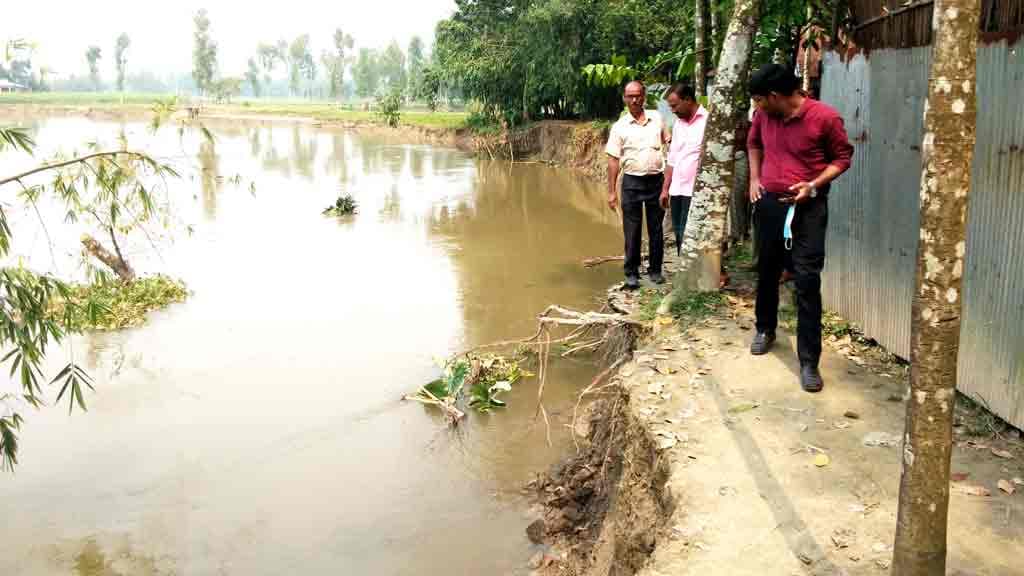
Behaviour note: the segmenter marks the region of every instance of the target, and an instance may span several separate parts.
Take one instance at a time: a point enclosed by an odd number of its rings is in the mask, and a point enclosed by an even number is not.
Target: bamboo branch
[[[85,163],[89,160],[102,157],[115,157],[119,155],[127,155],[145,159],[149,157],[144,154],[128,151],[110,151],[106,152],[100,152],[59,162],[49,164],[45,164],[13,176],[0,179],[0,186],[13,182],[18,181],[28,176],[41,172],[57,169],[74,164]]]

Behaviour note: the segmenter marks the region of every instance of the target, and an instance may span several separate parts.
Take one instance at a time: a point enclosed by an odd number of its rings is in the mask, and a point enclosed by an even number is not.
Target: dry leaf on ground
[[[828,455],[819,453],[814,458],[814,465],[820,468],[828,466],[830,463],[830,459]]]
[[[996,456],[1000,458],[1007,459],[1013,459],[1014,457],[1011,452],[993,447],[991,449],[991,453]]]
[[[1014,486],[1011,482],[1004,479],[998,480],[998,488],[1002,491],[1009,495],[1014,494],[1015,490]]]
[[[974,485],[965,486],[959,487],[958,491],[963,494],[971,496],[979,496],[986,497],[991,495],[991,491],[983,486]]]

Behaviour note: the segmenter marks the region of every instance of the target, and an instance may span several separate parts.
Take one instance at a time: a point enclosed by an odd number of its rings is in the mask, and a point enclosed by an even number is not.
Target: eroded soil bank
[[[543,521],[530,527],[548,555],[535,557],[536,574],[589,576],[662,575],[887,575],[891,563],[900,471],[899,438],[902,431],[906,385],[903,369],[852,349],[846,338],[832,338],[821,363],[827,389],[820,395],[805,395],[797,384],[798,365],[792,336],[783,337],[771,355],[755,358],[746,351],[753,323],[750,301],[741,294],[712,317],[683,329],[665,326],[617,372],[576,431],[581,452],[534,484]],[[1024,449],[1018,431],[982,435],[964,412],[956,427],[950,511],[949,573],[964,576],[1018,576],[1024,573]]]

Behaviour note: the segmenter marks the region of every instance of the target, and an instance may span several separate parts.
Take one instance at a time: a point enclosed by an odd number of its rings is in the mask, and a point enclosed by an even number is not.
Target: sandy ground
[[[749,305],[738,301],[729,312],[736,318],[716,317],[682,335],[673,329],[652,341],[621,373],[622,385],[629,390],[631,416],[645,422],[670,470],[665,488],[675,503],[643,575],[692,575],[886,574],[891,561],[900,473],[898,438],[903,429],[906,385],[901,377],[885,377],[827,349],[821,365],[827,388],[816,396],[800,391],[794,337],[782,336],[770,356],[751,357],[747,350],[753,323]],[[956,480],[951,484],[949,574],[1005,576],[1024,574],[1024,486],[1016,485],[1012,496],[998,488],[1024,476],[1024,450],[1018,439],[972,439],[958,433],[952,469]],[[895,446],[869,446],[871,439],[896,438]]]

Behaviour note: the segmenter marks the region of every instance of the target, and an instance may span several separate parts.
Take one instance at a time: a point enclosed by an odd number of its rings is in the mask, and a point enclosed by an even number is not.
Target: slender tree
[[[695,72],[695,90],[698,96],[706,95],[706,82],[710,59],[709,54],[711,47],[708,36],[709,23],[708,18],[708,0],[696,0],[694,16],[696,67]]]
[[[88,63],[90,80],[92,83],[95,91],[99,91],[100,87],[99,62],[101,58],[101,49],[99,46],[91,45],[86,52],[86,58]]]
[[[130,45],[130,39],[124,32],[116,39],[115,50],[115,62],[117,74],[117,86],[119,91],[123,93],[125,81],[127,64],[127,51]]]
[[[313,59],[309,49],[309,44],[310,38],[308,34],[297,36],[288,47],[289,83],[290,92],[293,96],[299,91],[301,80],[309,77],[310,70],[313,66]]]
[[[210,32],[210,22],[206,9],[200,9],[194,17],[195,28],[194,32],[193,57],[193,78],[201,95],[205,95],[208,90],[212,87],[217,65],[217,44],[212,38]]]
[[[682,292],[696,290],[705,291],[718,290],[721,270],[722,244],[727,230],[727,213],[734,181],[736,128],[747,113],[749,99],[746,93],[754,35],[757,29],[762,4],[762,0],[736,0],[728,27],[716,73],[716,88],[710,102],[710,116],[705,134],[705,144],[683,244],[679,270],[674,279],[677,297]]]
[[[352,37],[346,34],[338,27],[333,34],[334,51],[332,52],[325,50],[321,55],[321,61],[327,73],[331,99],[336,98],[340,95],[344,80],[344,70],[346,63],[346,51],[352,48],[354,43]]]
[[[912,308],[911,376],[902,457],[902,472],[892,575],[897,576],[945,575],[952,431],[961,315],[962,277],[965,267],[967,209],[975,135],[976,103],[976,51],[980,9],[978,0],[935,0],[933,22],[933,53],[925,111],[920,198],[920,223],[916,292]]]
[[[264,71],[264,84],[269,93],[273,78],[272,74],[277,63],[280,62],[286,65],[286,54],[281,51],[279,45],[272,44],[260,43],[257,49],[257,54],[260,64]]]
[[[424,45],[422,39],[418,36],[414,36],[410,41],[407,51],[407,63],[408,83],[410,87],[410,92],[415,92],[422,81],[423,71],[426,64],[425,60]]]
[[[353,74],[356,87],[356,93],[361,97],[368,97],[374,95],[377,90],[379,78],[377,61],[378,57],[374,50],[367,48],[361,48],[353,68]]]
[[[249,57],[247,64],[247,70],[245,75],[246,81],[250,84],[254,97],[259,98],[261,94],[260,68],[255,58]]]
[[[387,47],[380,58],[380,69],[384,80],[389,90],[394,91],[404,91],[406,83],[405,55],[396,41],[392,41]]]

